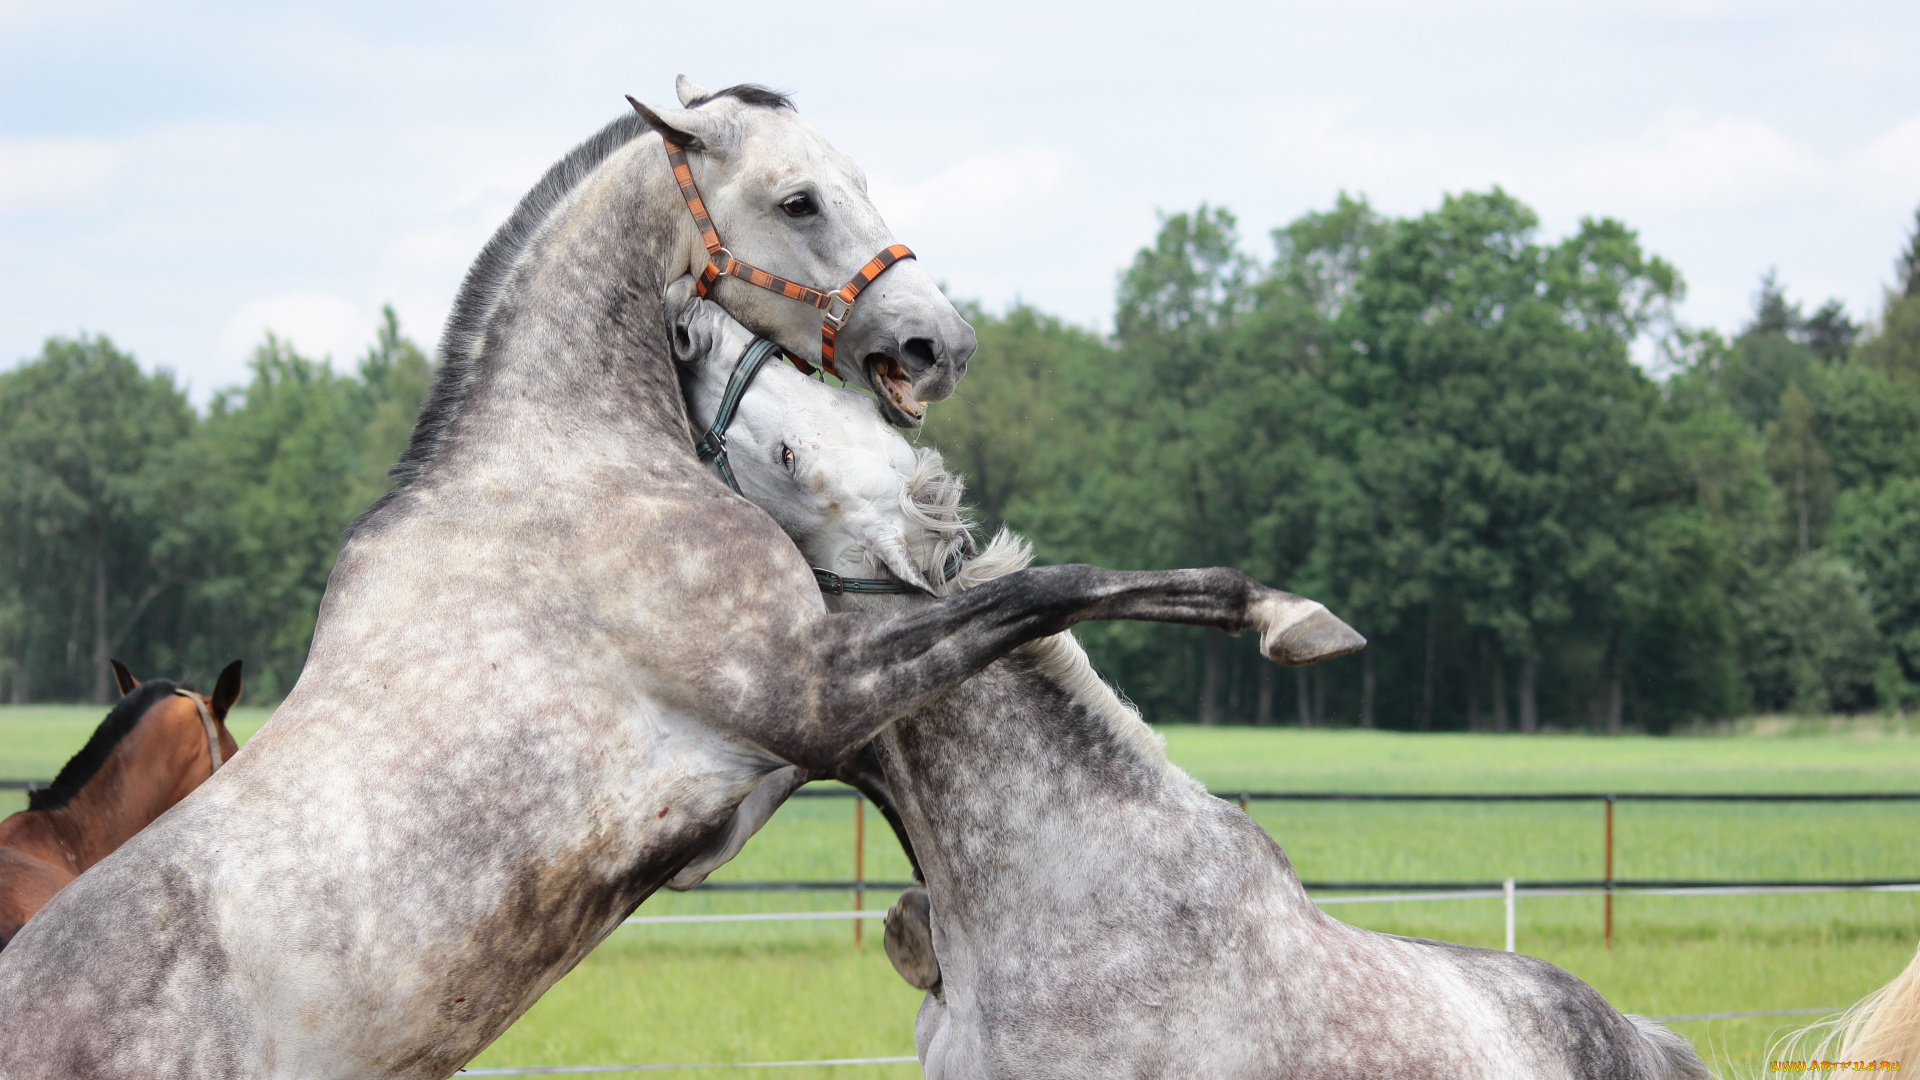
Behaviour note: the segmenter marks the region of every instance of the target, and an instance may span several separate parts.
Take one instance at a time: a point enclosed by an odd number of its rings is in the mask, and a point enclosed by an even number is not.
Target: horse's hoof
[[[884,926],[884,946],[889,959],[904,981],[917,989],[932,990],[941,982],[941,974],[938,959],[934,951],[931,934],[929,894],[925,888],[916,886],[905,891],[888,910]]]
[[[1251,623],[1261,634],[1261,652],[1269,659],[1288,666],[1303,666],[1355,652],[1366,645],[1367,640],[1317,602],[1277,591],[1253,604]]]

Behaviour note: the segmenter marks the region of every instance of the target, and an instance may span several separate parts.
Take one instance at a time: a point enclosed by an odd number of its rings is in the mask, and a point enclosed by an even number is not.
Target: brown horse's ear
[[[110,659],[110,664],[115,675],[120,692],[123,697],[140,685],[140,681],[134,677],[126,666],[120,661],[116,659]]]
[[[219,675],[214,691],[209,701],[210,712],[215,719],[223,721],[230,709],[239,698],[242,688],[242,660],[235,660],[225,667]]]

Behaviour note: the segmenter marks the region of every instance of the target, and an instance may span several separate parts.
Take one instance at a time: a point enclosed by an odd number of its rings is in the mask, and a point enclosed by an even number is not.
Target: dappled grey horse
[[[1682,1038],[1643,1018],[1622,1016],[1581,980],[1533,957],[1363,931],[1330,918],[1308,898],[1282,850],[1244,812],[1212,796],[1166,759],[1160,740],[1096,674],[1068,632],[1028,643],[881,732],[875,742],[886,792],[904,823],[926,883],[889,912],[887,950],[908,982],[929,990],[918,1019],[918,1049],[929,1078],[1166,1076],[1170,1077],[1699,1078],[1708,1074]],[[860,579],[889,572],[961,596],[1017,578],[1030,554],[1006,532],[947,580],[951,555],[966,545],[959,481],[839,392],[778,371],[741,402],[732,468],[744,493],[770,511],[820,570]],[[708,305],[682,311],[676,340],[716,354],[694,366],[690,392],[696,415],[710,415],[748,335]],[[868,610],[917,609],[942,602],[901,592],[842,596],[841,604]]]
[[[826,311],[841,372],[855,382],[877,374],[895,420],[952,389],[974,344],[970,330],[911,258],[876,270],[848,310],[848,288],[895,245],[854,168],[777,97],[752,87],[709,95],[683,84],[683,109],[647,111],[612,124],[557,163],[490,241],[462,286],[442,344],[442,366],[391,493],[356,523],[331,576],[304,671],[273,720],[209,782],[62,892],[0,954],[0,1077],[446,1077],[489,1043],[657,887],[724,857],[740,808],[763,783],[786,786],[796,770],[830,769],[879,730],[1022,642],[1092,618],[1156,618],[1232,629],[1274,627],[1285,598],[1230,569],[1128,575],[1084,567],[1045,567],[899,613],[828,614],[810,568],[770,517],[714,481],[695,456],[662,308],[666,284],[724,262],[836,291]],[[739,273],[715,274],[711,296],[801,359],[822,360],[822,311]],[[684,152],[685,177],[676,179],[664,140]]]

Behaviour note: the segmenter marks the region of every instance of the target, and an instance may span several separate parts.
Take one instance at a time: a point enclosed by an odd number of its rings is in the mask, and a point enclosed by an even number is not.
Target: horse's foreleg
[[[911,841],[895,803],[873,744],[869,742],[825,776],[819,777],[836,779],[854,788],[873,803],[891,827],[910,864],[914,881],[925,883],[925,879]]]
[[[1022,643],[1063,631],[1083,621],[1121,619],[1209,626],[1230,632],[1253,629],[1261,633],[1261,653],[1280,663],[1305,665],[1362,648],[1366,640],[1316,602],[1260,585],[1239,571],[1222,568],[1132,573],[1071,565],[1028,569],[945,598],[882,614],[853,613],[829,616],[802,629],[800,641],[790,639],[775,666],[780,673],[765,688],[759,717],[742,717],[756,741],[789,762],[829,772],[887,724],[926,703]]]

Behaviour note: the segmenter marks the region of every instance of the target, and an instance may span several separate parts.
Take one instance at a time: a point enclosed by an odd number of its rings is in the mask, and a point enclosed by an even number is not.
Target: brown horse
[[[49,787],[29,793],[29,808],[0,821],[0,949],[56,893],[198,787],[238,748],[225,726],[224,719],[241,692],[241,661],[235,660],[221,672],[213,694],[207,698],[162,679],[139,683],[118,660],[112,662],[123,696],[80,751],[69,760]]]

